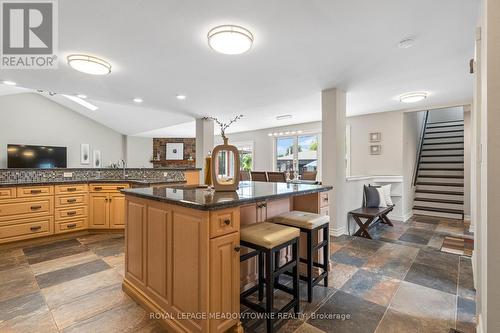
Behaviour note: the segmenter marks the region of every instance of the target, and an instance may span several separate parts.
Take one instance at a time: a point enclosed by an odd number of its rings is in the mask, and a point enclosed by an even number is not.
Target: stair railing
[[[420,138],[420,142],[418,148],[416,162],[414,169],[413,186],[416,186],[417,181],[418,177],[419,165],[420,165],[421,155],[425,134],[427,123],[428,122],[429,110],[427,110],[425,114],[423,124],[421,129]]]

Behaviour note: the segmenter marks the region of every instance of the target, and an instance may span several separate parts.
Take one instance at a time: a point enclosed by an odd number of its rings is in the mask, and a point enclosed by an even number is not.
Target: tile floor
[[[451,327],[463,332],[474,332],[475,296],[470,258],[438,251],[445,235],[463,232],[463,223],[459,221],[416,216],[406,223],[396,223],[393,228],[381,224],[373,229],[374,240],[347,236],[333,237],[331,244],[331,257],[333,264],[328,287],[319,286],[314,289],[314,302],[305,302],[305,291],[302,287],[301,316],[296,319],[283,320],[279,325],[279,332],[313,333],[328,332],[378,332],[448,332]],[[149,319],[149,315],[120,290],[124,267],[123,236],[116,234],[96,234],[44,245],[0,251],[0,332],[164,332],[157,323]],[[250,311],[244,311],[244,332],[265,332],[265,323],[253,318]],[[287,301],[286,295],[276,292],[277,307]]]

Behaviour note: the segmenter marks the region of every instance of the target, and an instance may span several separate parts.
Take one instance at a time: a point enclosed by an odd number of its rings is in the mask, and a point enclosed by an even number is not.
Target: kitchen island
[[[124,291],[158,318],[166,329],[173,332],[224,332],[230,330],[241,331],[239,294],[241,290],[255,283],[257,275],[255,260],[249,260],[240,266],[240,227],[246,224],[261,222],[279,214],[292,210],[328,214],[328,193],[333,187],[319,185],[253,182],[241,182],[236,192],[215,192],[202,186],[166,186],[151,188],[126,189],[122,191],[126,198],[125,257],[125,276],[123,284]],[[284,250],[282,255],[285,260],[288,255]]]

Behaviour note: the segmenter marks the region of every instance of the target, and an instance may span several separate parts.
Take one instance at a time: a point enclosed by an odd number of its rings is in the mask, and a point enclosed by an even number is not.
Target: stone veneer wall
[[[153,160],[153,164],[154,168],[165,167],[195,167],[196,147],[196,138],[153,138],[153,158],[156,159],[158,151],[160,154],[160,161]],[[184,143],[184,160],[166,160],[166,143]],[[188,159],[192,156],[192,160]]]
[[[0,182],[5,182],[18,181],[22,182],[39,181],[63,181],[97,179],[123,179],[123,169],[106,169],[70,168],[64,169],[0,169]],[[178,181],[184,181],[185,179],[183,170],[154,169],[126,168],[127,179],[138,179]],[[64,173],[73,172],[72,177],[64,177]]]

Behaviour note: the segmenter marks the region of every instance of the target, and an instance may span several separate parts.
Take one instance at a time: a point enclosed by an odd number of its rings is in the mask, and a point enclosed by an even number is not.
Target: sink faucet
[[[126,164],[124,160],[123,159],[121,160],[123,173],[122,175],[124,179],[127,178],[126,169]]]

